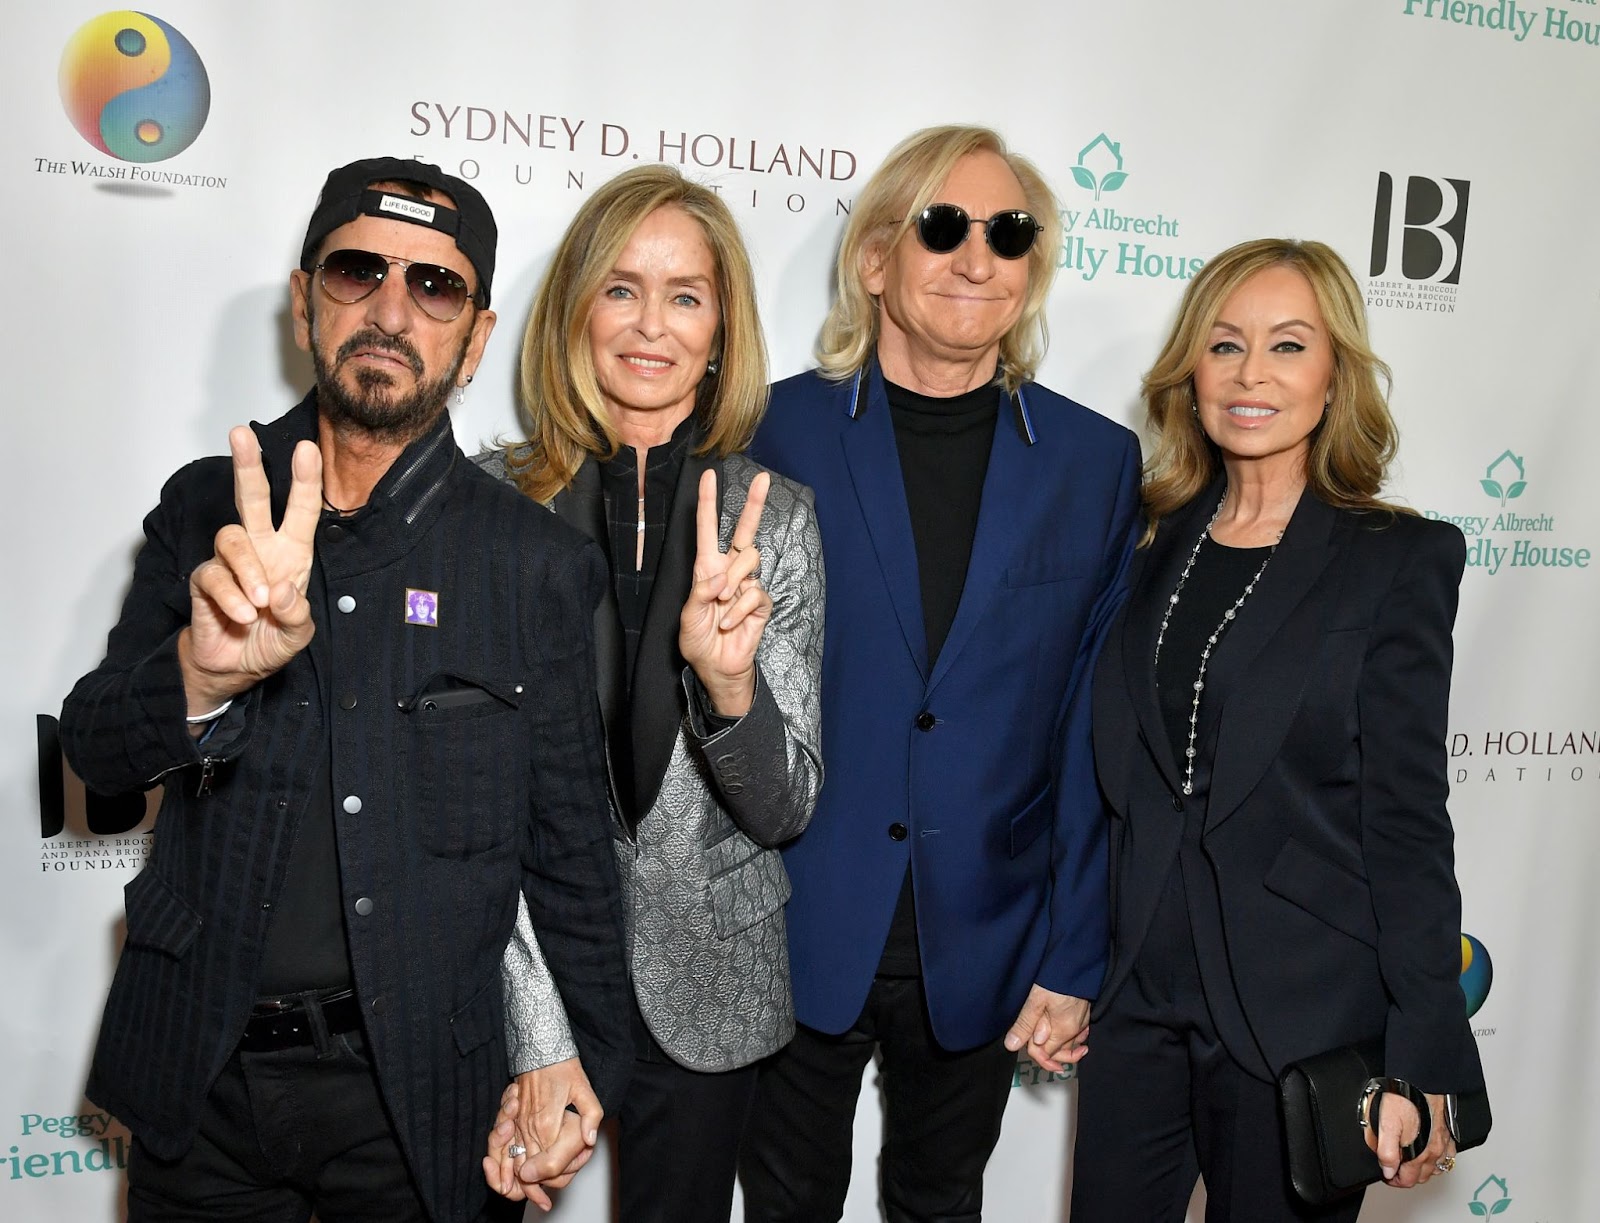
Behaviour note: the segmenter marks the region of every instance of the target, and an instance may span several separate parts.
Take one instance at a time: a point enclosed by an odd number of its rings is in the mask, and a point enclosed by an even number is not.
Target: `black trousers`
[[[739,1145],[756,1087],[756,1066],[719,1073],[701,1073],[681,1067],[662,1056],[637,1058],[618,1119],[619,1218],[627,1223],[729,1223]]]
[[[1196,957],[1182,870],[1176,862],[1129,979],[1092,1027],[1088,1054],[1078,1066],[1078,1105],[1071,1212],[1072,1223],[1181,1223],[1198,1176],[1207,1189],[1206,1223],[1351,1223],[1360,1212],[1361,1194],[1319,1211],[1301,1204],[1287,1177],[1284,1132],[1276,1086],[1245,1071],[1222,1044],[1212,1020]]]
[[[235,1053],[204,1103],[197,1138],[192,1148],[175,1162],[156,1159],[135,1138],[128,1165],[128,1223],[304,1223],[315,1213],[322,1223],[427,1223],[428,1216],[411,1178],[380,1096],[361,1032],[325,1036],[322,1049],[308,1045],[270,1052]]]
[[[999,1136],[1003,1113],[1013,1083],[1016,1058],[999,1040],[971,1051],[948,1053],[934,1039],[920,978],[877,976],[861,1016],[849,1032],[835,1037],[801,1027],[789,1046],[762,1065],[754,1107],[739,1162],[748,1223],[824,1223],[841,1218],[851,1176],[853,1124],[864,1068],[879,1051],[885,1114],[881,1167],[881,1200],[888,1223],[976,1223],[981,1217],[984,1168]]]

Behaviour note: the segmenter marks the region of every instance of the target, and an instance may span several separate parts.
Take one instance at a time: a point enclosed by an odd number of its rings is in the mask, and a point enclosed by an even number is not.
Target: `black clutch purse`
[[[1367,1126],[1377,1127],[1380,1093],[1388,1091],[1407,1096],[1417,1107],[1422,1123],[1414,1142],[1402,1148],[1402,1159],[1409,1160],[1427,1145],[1430,1126],[1429,1109],[1424,1095],[1408,1083],[1383,1077],[1383,1039],[1379,1038],[1340,1047],[1287,1065],[1279,1078],[1280,1096],[1285,1117],[1290,1178],[1297,1195],[1311,1206],[1327,1203],[1382,1179],[1379,1162],[1366,1143]],[[1484,1143],[1492,1122],[1487,1093],[1482,1090],[1458,1096],[1450,1119],[1457,1150],[1466,1150]]]

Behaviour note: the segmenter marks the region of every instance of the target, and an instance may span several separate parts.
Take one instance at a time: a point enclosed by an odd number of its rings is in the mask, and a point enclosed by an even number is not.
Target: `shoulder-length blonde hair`
[[[1155,447],[1147,464],[1143,496],[1148,524],[1143,543],[1153,538],[1158,521],[1200,495],[1221,468],[1220,452],[1206,436],[1195,413],[1193,376],[1224,303],[1250,277],[1273,266],[1289,266],[1303,275],[1311,287],[1331,342],[1333,361],[1329,404],[1312,436],[1307,461],[1307,486],[1323,502],[1343,509],[1409,512],[1377,497],[1397,448],[1398,432],[1385,398],[1391,379],[1389,368],[1370,348],[1361,291],[1343,260],[1325,243],[1287,239],[1256,239],[1233,246],[1206,263],[1186,288],[1175,323],[1157,359],[1143,380],[1143,394]]]
[[[671,165],[650,165],[631,169],[606,182],[579,208],[539,286],[524,333],[520,362],[520,409],[530,440],[507,448],[507,466],[522,491],[539,501],[547,501],[568,485],[586,457],[615,455],[620,442],[601,395],[588,336],[590,315],[598,293],[637,227],[661,207],[678,208],[698,222],[713,253],[720,320],[712,351],[720,369],[702,381],[694,411],[704,436],[700,451],[724,456],[747,448],[767,404],[767,362],[750,259],[732,213],[714,191],[688,180]]]
[[[1042,227],[1029,255],[1028,295],[1019,319],[1000,342],[1001,374],[1008,391],[1033,378],[1049,342],[1044,309],[1055,273],[1063,234],[1053,191],[1030,161],[1009,151],[999,133],[985,127],[948,125],[919,130],[894,148],[857,196],[843,235],[836,264],[837,293],[818,340],[817,356],[822,374],[837,381],[853,376],[874,354],[880,332],[880,304],[864,287],[865,260],[872,248],[891,249],[900,241],[911,240],[916,221],[963,157],[979,152],[992,152],[1003,159],[1021,183],[1029,211]]]

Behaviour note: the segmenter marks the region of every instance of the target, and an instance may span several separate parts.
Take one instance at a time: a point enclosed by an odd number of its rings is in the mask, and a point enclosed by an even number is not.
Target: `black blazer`
[[[114,793],[166,782],[149,863],[126,888],[127,936],[108,1000],[87,1091],[160,1157],[176,1157],[191,1145],[200,1104],[238,1042],[254,997],[267,928],[323,754],[331,751],[340,882],[354,982],[382,1092],[419,1189],[437,1221],[474,1218],[488,1195],[478,1162],[507,1076],[499,966],[522,892],[570,1014],[585,1064],[608,1110],[632,1058],[620,906],[609,835],[602,737],[594,694],[593,609],[605,584],[602,555],[574,529],[464,460],[444,419],[393,463],[360,517],[320,526],[309,592],[316,637],[288,666],[238,698],[201,746],[188,735],[175,640],[189,618],[188,572],[212,554],[215,531],[236,518],[229,460],[205,458],[174,475],[145,524],[147,539],[104,661],[76,685],[61,714],[63,748],[88,786]],[[277,520],[282,518],[294,442],[316,434],[312,397],[277,422],[257,426]],[[437,625],[405,623],[407,588],[438,592]]]
[[[1203,813],[1202,852],[1214,873],[1221,910],[1191,905],[1196,947],[1205,981],[1236,988],[1241,1011],[1218,1013],[1219,1032],[1234,1057],[1258,1074],[1275,1076],[1289,1060],[1385,1032],[1386,1070],[1432,1092],[1467,1091],[1483,1081],[1459,983],[1461,902],[1454,874],[1445,746],[1454,618],[1466,547],[1457,528],[1416,516],[1342,512],[1304,493],[1263,579],[1211,656],[1198,728],[1194,795],[1182,795],[1183,775],[1159,709],[1152,660],[1160,618],[1191,550],[1221,496],[1221,482],[1168,519],[1134,561],[1130,599],[1099,660],[1093,690],[1097,770],[1111,807],[1112,961],[1098,1007],[1115,1006],[1173,865],[1185,820],[1195,803]]]

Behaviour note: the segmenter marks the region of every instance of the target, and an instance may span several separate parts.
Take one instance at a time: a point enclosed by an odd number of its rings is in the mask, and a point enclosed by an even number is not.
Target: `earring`
[[[465,384],[471,384],[474,378],[474,374],[468,374],[465,379]]]
[[[716,377],[719,373],[720,367],[720,363],[717,358],[713,358],[707,362],[706,371],[706,377]]]
[[[454,403],[456,407],[460,407],[464,405],[464,392],[465,388],[463,384],[458,384],[454,389]]]

